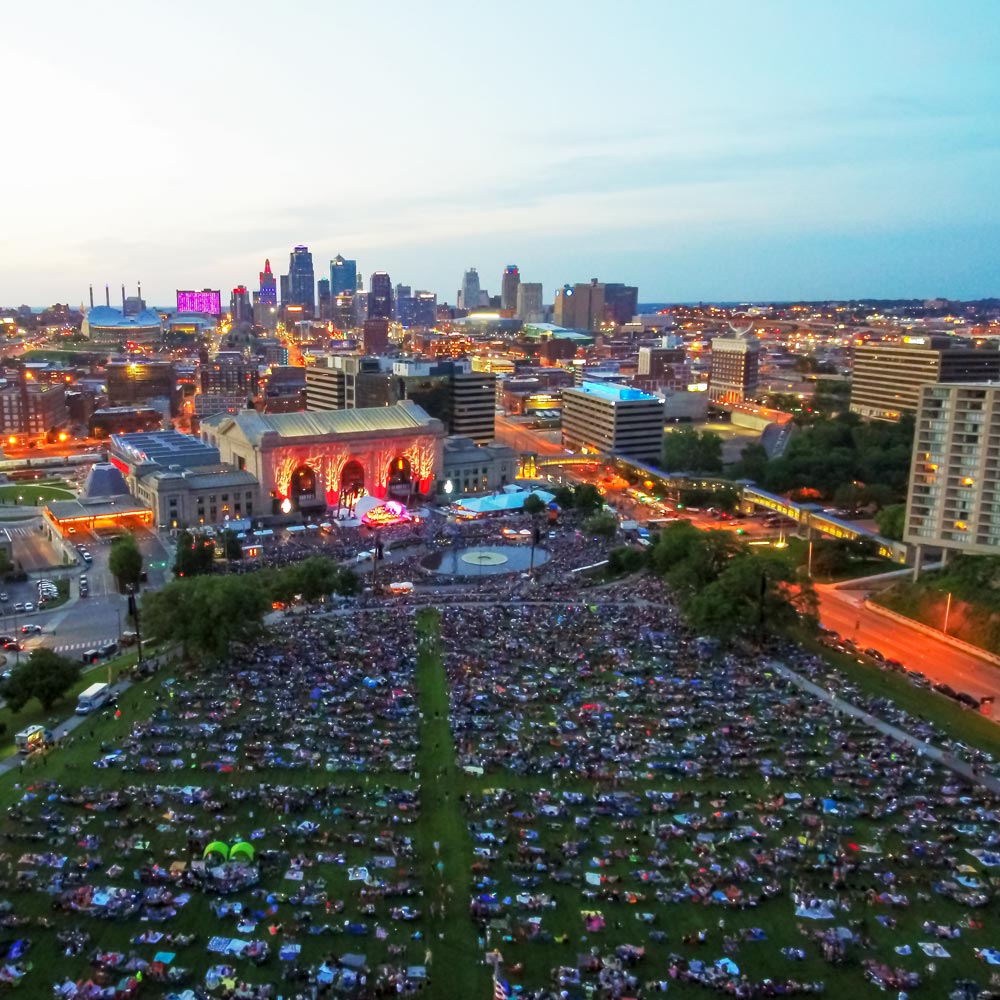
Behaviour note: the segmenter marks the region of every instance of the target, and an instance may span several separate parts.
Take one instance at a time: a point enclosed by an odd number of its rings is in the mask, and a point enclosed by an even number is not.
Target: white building
[[[664,403],[660,397],[636,389],[615,384],[584,381],[579,387],[564,389],[562,393],[562,425],[564,446],[577,450],[584,448],[604,454],[618,455],[646,463],[657,463],[660,459],[664,430]]]

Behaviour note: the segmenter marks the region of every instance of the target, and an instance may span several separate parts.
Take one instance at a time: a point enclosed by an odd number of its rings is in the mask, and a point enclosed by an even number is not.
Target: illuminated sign
[[[176,290],[177,308],[178,312],[188,312],[199,313],[217,316],[221,314],[221,291],[206,289],[201,291],[187,290]]]

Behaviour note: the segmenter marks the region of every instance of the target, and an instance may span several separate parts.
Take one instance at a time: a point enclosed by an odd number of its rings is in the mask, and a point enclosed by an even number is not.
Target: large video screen
[[[177,290],[177,311],[182,312],[187,312],[207,314],[217,316],[221,314],[221,294],[219,290],[206,290],[201,291],[185,290]]]

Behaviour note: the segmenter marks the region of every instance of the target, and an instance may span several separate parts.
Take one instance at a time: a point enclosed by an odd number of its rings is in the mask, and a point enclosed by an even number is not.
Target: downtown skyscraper
[[[315,280],[312,256],[307,246],[299,245],[294,248],[290,255],[288,278],[288,302],[282,301],[283,306],[301,307],[301,318],[312,318],[316,314],[315,289]]]
[[[393,320],[393,290],[390,276],[385,271],[377,271],[372,274],[369,287],[368,308],[368,319]]]
[[[330,263],[330,290],[333,297],[346,293],[353,295],[357,289],[357,260],[347,259],[338,254]]]
[[[517,308],[517,294],[520,283],[520,276],[518,266],[513,264],[507,266],[502,274],[501,293],[501,309],[513,311]]]

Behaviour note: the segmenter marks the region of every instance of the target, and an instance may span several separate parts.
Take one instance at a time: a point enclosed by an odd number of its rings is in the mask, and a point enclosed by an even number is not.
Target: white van
[[[85,715],[103,706],[109,699],[111,695],[110,686],[106,683],[96,683],[91,685],[79,695],[78,703],[75,712],[79,715]]]

